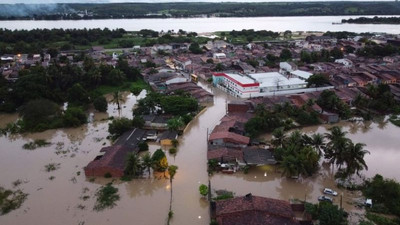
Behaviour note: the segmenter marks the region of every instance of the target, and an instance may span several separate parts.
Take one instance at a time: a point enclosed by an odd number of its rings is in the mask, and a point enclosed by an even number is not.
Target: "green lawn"
[[[103,95],[105,94],[112,93],[118,91],[129,91],[134,88],[136,88],[138,87],[143,89],[150,90],[150,87],[144,80],[140,79],[134,82],[127,81],[122,84],[123,85],[118,86],[102,85],[96,88],[94,91],[99,93]]]

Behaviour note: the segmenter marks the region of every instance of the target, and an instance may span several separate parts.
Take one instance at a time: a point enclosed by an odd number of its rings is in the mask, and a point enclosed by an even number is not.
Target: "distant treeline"
[[[89,45],[95,41],[102,42],[102,41],[106,42],[116,38],[121,38],[127,31],[120,29],[111,30],[107,28],[104,29],[50,29],[44,29],[22,30],[16,30],[0,29],[0,52],[4,54],[31,53],[31,54],[41,52],[45,48],[51,47],[53,43],[61,43],[61,50],[72,50],[74,45]]]
[[[344,20],[343,18],[342,23],[346,23],[363,24],[400,24],[400,17],[378,17],[376,16],[372,18],[361,17],[353,19],[351,18],[346,20],[345,18]]]
[[[55,7],[49,7],[47,3],[45,8],[28,4],[22,4],[12,5],[6,4],[0,5],[0,19],[6,20],[21,19],[53,20],[62,19],[96,19],[119,18],[159,18],[176,17],[174,18],[204,16],[213,17],[249,17],[272,16],[304,16],[347,15],[400,15],[400,5],[396,2],[275,2],[253,3],[235,3],[231,2],[219,3],[194,3],[122,3],[100,4],[49,4]]]

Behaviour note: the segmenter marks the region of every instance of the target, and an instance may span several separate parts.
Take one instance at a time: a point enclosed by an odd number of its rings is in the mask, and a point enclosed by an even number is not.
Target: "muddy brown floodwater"
[[[23,182],[17,187],[29,194],[28,198],[19,209],[0,217],[0,224],[5,225],[46,224],[62,225],[67,224],[109,224],[162,225],[166,223],[170,197],[170,182],[161,175],[153,176],[126,182],[115,181],[115,185],[119,190],[121,199],[114,208],[99,212],[93,211],[95,200],[94,192],[102,185],[113,180],[100,177],[91,182],[84,176],[83,167],[96,156],[101,147],[112,144],[106,138],[108,134],[108,121],[103,119],[121,116],[132,117],[131,110],[137,99],[143,98],[146,94],[144,90],[138,97],[124,92],[125,101],[122,105],[122,110],[118,111],[115,104],[110,104],[106,113],[93,113],[89,124],[73,129],[60,129],[31,134],[0,137],[0,187],[13,188],[12,183],[18,179]],[[213,128],[225,114],[226,104],[230,97],[216,89],[201,83],[199,84],[215,94],[214,103],[192,121],[180,139],[180,145],[176,157],[167,154],[169,163],[179,167],[173,183],[173,199],[172,208],[174,215],[171,224],[177,225],[190,224],[209,225],[209,213],[208,202],[201,197],[197,189],[201,183],[206,184],[210,178],[213,189],[227,189],[239,195],[250,193],[257,195],[287,200],[295,198],[316,203],[324,187],[332,187],[343,195],[343,205],[346,210],[358,213],[362,213],[351,204],[360,194],[337,189],[334,184],[332,169],[323,162],[318,175],[302,180],[284,179],[274,167],[264,166],[251,169],[248,174],[238,173],[232,175],[216,174],[209,178],[206,171],[207,131]],[[397,149],[400,143],[398,136],[399,128],[382,120],[378,122],[356,123],[341,123],[353,141],[367,143],[366,148],[372,153],[365,158],[370,170],[363,172],[367,178],[379,173],[390,178],[400,180],[399,168],[400,153]],[[54,144],[49,146],[30,151],[22,149],[22,145],[35,139],[46,139]],[[17,119],[17,115],[0,115],[0,127]],[[324,133],[329,126],[322,125],[302,129],[306,132],[319,132]],[[44,166],[50,163],[59,164],[59,169],[47,173]],[[150,143],[150,153],[161,147],[156,143]],[[339,205],[339,196],[334,201]],[[111,95],[107,97],[108,101],[112,99]],[[84,196],[91,196],[86,201]]]

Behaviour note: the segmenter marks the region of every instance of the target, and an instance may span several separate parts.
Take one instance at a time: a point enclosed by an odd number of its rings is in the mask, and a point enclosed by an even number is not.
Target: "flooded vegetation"
[[[154,172],[149,176],[146,170],[141,178],[126,182],[111,178],[86,178],[82,168],[96,157],[102,147],[112,145],[108,137],[109,117],[123,117],[132,118],[132,109],[138,99],[145,97],[147,92],[143,91],[137,96],[124,91],[120,111],[115,103],[109,103],[107,113],[98,113],[91,109],[89,123],[76,128],[49,130],[38,133],[30,133],[0,137],[0,168],[2,172],[1,187],[15,191],[18,189],[29,195],[20,208],[0,217],[0,224],[24,224],[28,221],[33,224],[120,224],[133,223],[138,225],[153,224],[166,224],[171,207],[174,215],[170,218],[170,224],[209,224],[209,203],[199,192],[199,186],[210,182],[213,190],[230,190],[236,195],[244,195],[250,192],[254,195],[275,198],[283,200],[297,199],[315,203],[325,187],[334,188],[343,199],[343,208],[350,213],[350,221],[356,221],[362,210],[356,207],[354,202],[361,197],[361,193],[336,188],[333,176],[337,170],[321,159],[319,171],[312,177],[301,179],[294,179],[283,177],[279,168],[272,166],[263,166],[250,168],[247,174],[240,172],[229,175],[218,173],[208,176],[207,169],[207,135],[226,113],[226,104],[230,97],[205,83],[199,83],[202,87],[214,94],[214,104],[210,105],[191,121],[180,138],[176,153],[169,153],[169,147],[162,147],[157,143],[149,142],[149,152],[153,153],[160,148],[164,150],[169,164],[179,167],[172,181],[162,172]],[[398,159],[400,158],[398,135],[398,127],[389,122],[387,118],[381,118],[375,121],[363,122],[344,122],[337,124],[349,133],[347,137],[355,142],[366,143],[365,148],[372,153],[364,157],[369,169],[361,174],[366,177],[372,177],[377,173],[389,178],[400,180]],[[118,191],[119,199],[112,208],[108,208],[99,213],[92,209],[96,206],[97,190],[111,182]],[[25,151],[22,145],[40,139],[53,144],[43,146],[33,151]],[[330,125],[304,127],[301,131],[308,134],[329,132]],[[0,128],[16,120],[18,116],[14,115],[0,115]],[[267,140],[271,139],[271,134],[262,136]],[[339,204],[340,198],[336,196],[334,203]],[[113,99],[111,95],[106,97],[109,102]],[[170,195],[173,182],[173,196]]]

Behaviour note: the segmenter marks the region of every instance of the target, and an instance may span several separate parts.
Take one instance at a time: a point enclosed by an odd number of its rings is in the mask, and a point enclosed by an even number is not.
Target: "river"
[[[28,198],[19,209],[0,217],[0,225],[25,225],[28,221],[32,224],[86,224],[112,224],[161,225],[166,223],[169,204],[170,181],[160,176],[152,176],[127,182],[116,181],[115,185],[119,190],[121,198],[116,207],[100,212],[93,211],[95,192],[101,185],[112,181],[112,178],[97,178],[92,182],[84,176],[83,167],[96,156],[103,146],[112,144],[107,140],[109,122],[104,119],[110,116],[121,116],[132,117],[131,109],[137,100],[145,96],[144,90],[138,97],[124,92],[125,103],[122,104],[122,111],[118,112],[115,104],[109,104],[107,113],[93,113],[93,122],[77,128],[50,130],[44,132],[6,137],[0,137],[0,165],[1,177],[0,186],[12,189],[12,182],[18,179],[23,182],[18,188],[29,194]],[[250,192],[257,195],[287,200],[295,198],[315,202],[324,187],[332,187],[344,196],[344,209],[354,213],[361,213],[352,205],[354,198],[360,197],[360,193],[353,193],[335,188],[332,169],[326,164],[322,164],[319,174],[303,180],[296,180],[284,178],[272,168],[267,166],[251,169],[248,174],[238,173],[232,175],[218,174],[208,177],[206,159],[207,145],[206,140],[207,130],[211,130],[225,114],[226,104],[232,97],[203,83],[198,84],[215,94],[214,103],[192,121],[179,139],[180,143],[176,157],[167,154],[168,162],[179,167],[173,183],[173,199],[172,208],[174,215],[171,224],[180,225],[184,224],[203,225],[209,224],[209,213],[208,202],[201,198],[198,189],[200,183],[207,184],[210,178],[213,189],[226,189],[234,192],[239,196]],[[399,128],[391,124],[380,121],[363,123],[339,123],[354,141],[366,143],[366,148],[372,153],[365,158],[370,169],[363,174],[369,178],[377,173],[400,181],[400,165],[397,161],[400,157],[398,136]],[[26,142],[40,138],[52,142],[51,146],[29,151],[21,148]],[[304,128],[305,132],[325,132],[330,125],[323,125]],[[18,116],[2,114],[0,118],[0,126],[15,120]],[[56,171],[46,172],[44,166],[49,163],[58,163],[60,168]],[[150,152],[154,152],[160,146],[155,143],[150,143]],[[85,195],[91,196],[88,200],[83,200]],[[335,199],[336,205],[339,200]],[[48,179],[53,176],[53,180]]]
[[[400,25],[366,24],[347,24],[333,25],[332,22],[339,22],[343,19],[355,18],[360,16],[305,16],[303,17],[243,17],[239,18],[235,17],[227,18],[185,18],[155,19],[114,19],[92,20],[68,20],[46,21],[23,20],[3,21],[0,22],[0,28],[15,29],[24,29],[29,30],[38,28],[43,29],[62,28],[66,29],[101,28],[107,28],[111,29],[122,28],[128,31],[137,31],[143,29],[150,29],[158,31],[162,31],[173,30],[177,31],[180,29],[187,31],[200,32],[205,32],[226,31],[247,29],[262,30],[270,30],[280,32],[287,30],[296,31],[319,31],[323,32],[330,31],[372,32],[376,32],[400,34]]]

